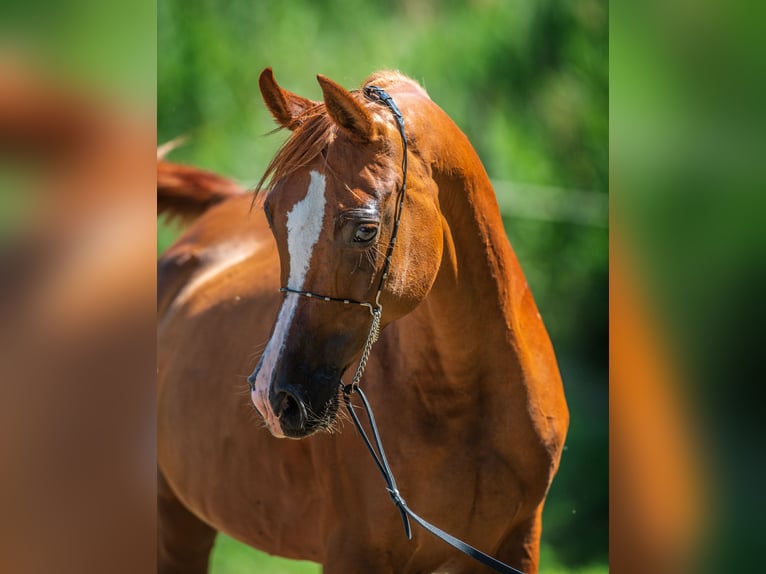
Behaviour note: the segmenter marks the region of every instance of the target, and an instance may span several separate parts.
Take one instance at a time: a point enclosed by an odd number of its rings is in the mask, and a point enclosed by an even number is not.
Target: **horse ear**
[[[363,142],[374,140],[376,133],[373,121],[368,112],[354,98],[348,91],[331,80],[320,74],[317,78],[324,95],[324,101],[328,112],[332,119],[353,138]]]
[[[267,67],[262,72],[259,78],[259,85],[262,96],[267,107],[276,120],[281,126],[293,130],[300,124],[298,117],[318,103],[285,90],[278,85],[275,79],[271,68]]]

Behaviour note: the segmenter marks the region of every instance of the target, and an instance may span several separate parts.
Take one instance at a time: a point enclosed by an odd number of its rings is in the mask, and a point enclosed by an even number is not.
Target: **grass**
[[[253,549],[221,533],[216,540],[211,559],[210,574],[242,574],[246,573],[261,574],[319,574],[321,570],[321,565],[306,561],[298,561],[272,556]]]
[[[269,555],[251,548],[221,533],[218,537],[212,554],[210,574],[239,574],[246,573],[269,574],[318,574],[322,571],[320,565],[306,561],[295,561]],[[575,568],[571,568],[560,563],[557,559],[551,547],[543,546],[541,552],[541,567],[540,574],[607,574],[609,569],[607,564],[594,564]]]

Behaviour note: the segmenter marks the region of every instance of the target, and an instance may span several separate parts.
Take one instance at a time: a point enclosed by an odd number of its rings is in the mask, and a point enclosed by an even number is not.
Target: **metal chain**
[[[367,339],[365,343],[361,358],[351,383],[342,387],[343,393],[347,395],[355,392],[358,388],[370,354],[374,343],[378,340],[380,333],[380,324],[382,312],[382,305],[375,308],[371,308],[371,312],[373,319]]]

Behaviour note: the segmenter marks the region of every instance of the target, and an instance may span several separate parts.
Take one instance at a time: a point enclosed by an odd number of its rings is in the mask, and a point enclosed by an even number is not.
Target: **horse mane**
[[[270,188],[277,182],[309,164],[328,148],[337,136],[338,127],[328,115],[324,103],[320,102],[295,118],[297,126],[290,137],[279,149],[267,167],[263,175],[255,187],[254,202],[264,189]],[[426,91],[414,80],[397,71],[384,70],[372,74],[365,79],[362,86],[375,85],[384,89],[391,89],[401,87],[414,90],[430,99]],[[365,101],[360,88],[351,93]]]

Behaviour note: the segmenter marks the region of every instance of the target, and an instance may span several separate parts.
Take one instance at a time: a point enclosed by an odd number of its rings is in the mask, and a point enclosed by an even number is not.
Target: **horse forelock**
[[[324,103],[319,103],[296,118],[298,125],[290,137],[279,149],[269,164],[255,188],[255,195],[258,196],[263,190],[271,188],[274,184],[298,170],[307,166],[325,150],[335,138],[338,128],[327,113]]]
[[[255,200],[264,190],[268,190],[279,181],[297,171],[310,165],[337,137],[338,127],[329,116],[324,103],[319,103],[296,118],[297,126],[291,135],[275,154],[255,188]],[[385,70],[373,73],[363,82],[363,86],[376,85],[384,89],[411,89],[430,99],[426,91],[414,80],[396,71]],[[374,109],[370,111],[377,117],[387,113],[382,110]],[[366,102],[359,90],[352,93]]]

